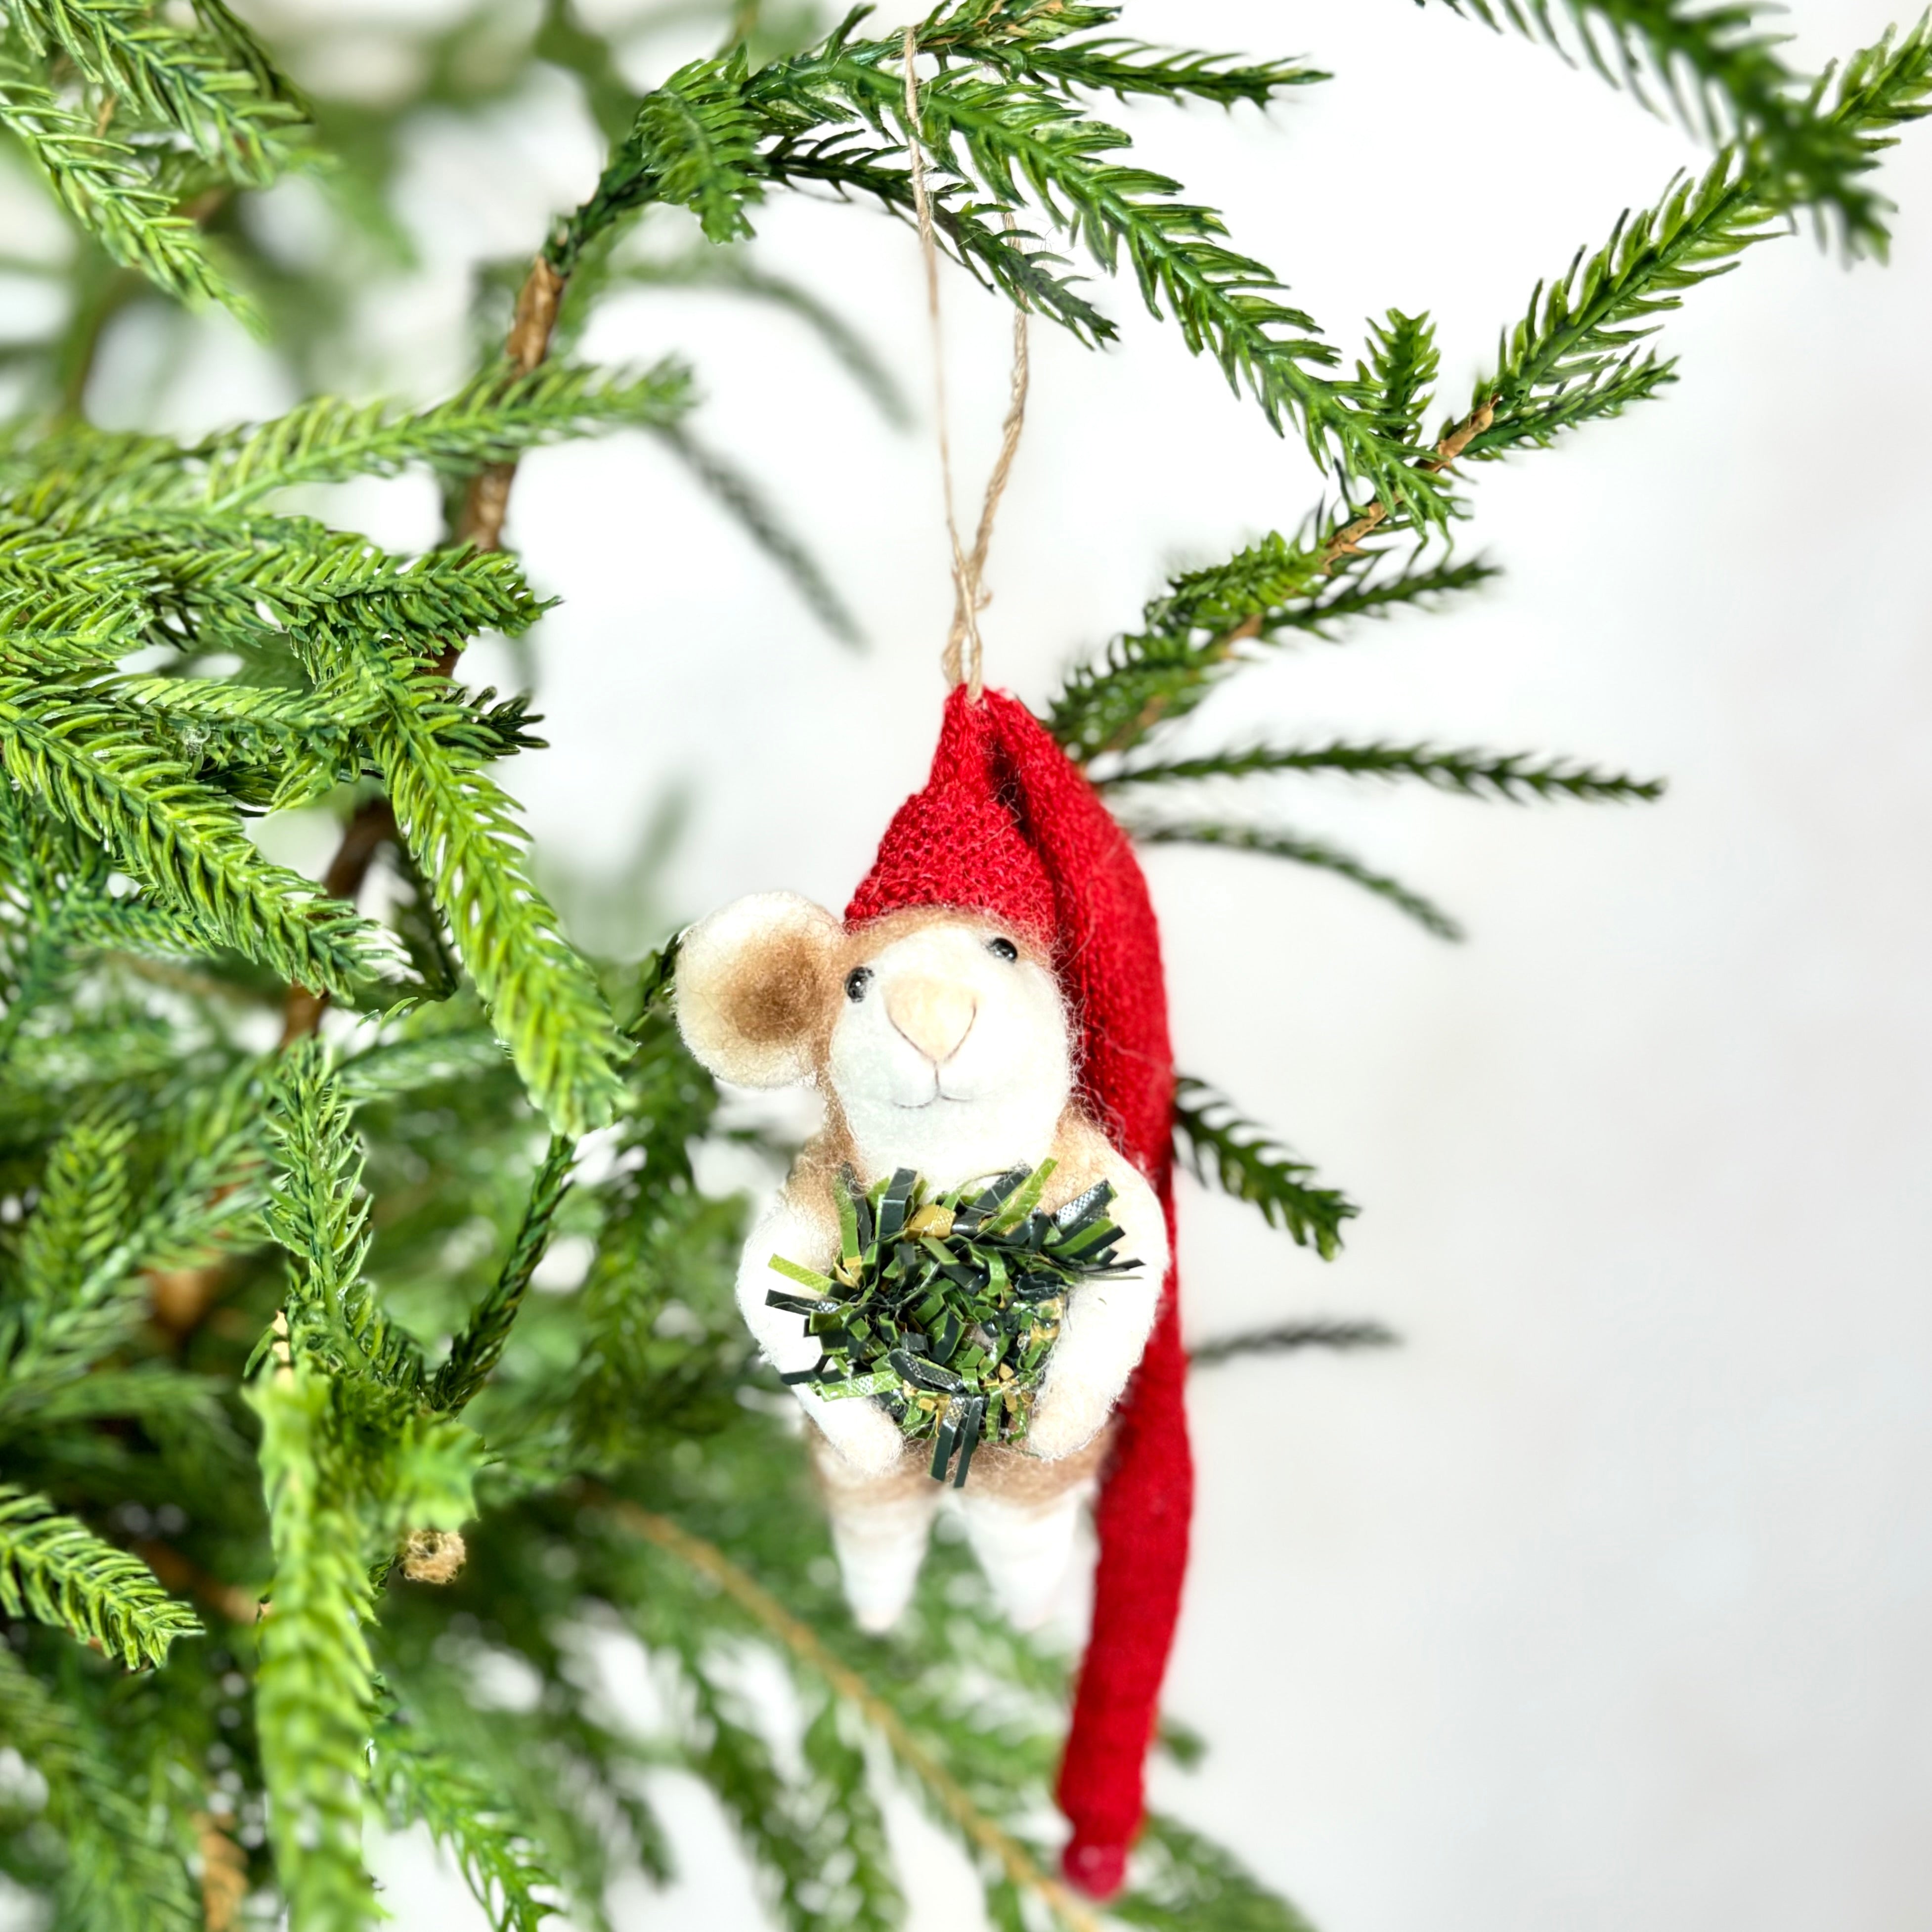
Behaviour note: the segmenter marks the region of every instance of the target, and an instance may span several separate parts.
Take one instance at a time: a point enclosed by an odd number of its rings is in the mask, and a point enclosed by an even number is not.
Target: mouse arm
[[[836,1236],[820,1217],[803,1212],[788,1194],[782,1196],[754,1226],[742,1251],[736,1294],[741,1314],[766,1358],[782,1374],[813,1368],[822,1353],[818,1341],[806,1333],[800,1316],[769,1306],[765,1298],[772,1290],[798,1294],[798,1287],[769,1266],[775,1254],[821,1272],[829,1270],[836,1258]],[[793,1384],[793,1394],[837,1451],[859,1472],[880,1475],[892,1469],[904,1456],[904,1440],[896,1424],[873,1402],[862,1399],[828,1402],[802,1384]]]
[[[1058,1460],[1082,1447],[1103,1425],[1140,1359],[1151,1330],[1169,1261],[1165,1220],[1158,1199],[1142,1174],[1109,1146],[1100,1165],[1116,1191],[1110,1214],[1123,1233],[1117,1251],[1123,1259],[1137,1259],[1140,1268],[1124,1277],[1084,1281],[1072,1290],[1059,1336],[1054,1346],[1027,1439],[1027,1448],[1042,1460]]]

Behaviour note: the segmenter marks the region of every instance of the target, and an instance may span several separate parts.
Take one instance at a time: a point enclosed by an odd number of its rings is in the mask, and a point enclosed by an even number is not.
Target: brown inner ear
[[[826,1000],[824,951],[807,936],[795,932],[772,934],[748,944],[722,989],[720,1002],[726,1022],[743,1037],[762,1046],[800,1038],[815,1030]]]

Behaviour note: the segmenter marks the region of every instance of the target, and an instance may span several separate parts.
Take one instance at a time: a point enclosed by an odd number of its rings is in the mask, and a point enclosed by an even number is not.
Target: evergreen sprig
[[[195,778],[182,760],[156,743],[92,683],[68,684],[0,675],[0,757],[10,777],[46,809],[107,847],[122,867],[215,945],[234,946],[274,971],[304,983],[345,993],[383,967],[386,950],[352,910],[320,896],[311,882],[265,859],[245,836],[234,807]]]
[[[1324,1260],[1333,1259],[1342,1246],[1343,1224],[1360,1212],[1340,1191],[1309,1184],[1315,1168],[1283,1149],[1264,1129],[1244,1118],[1230,1101],[1205,1082],[1182,1075],[1176,1081],[1174,1113],[1176,1153],[1196,1178],[1258,1208],[1270,1225],[1288,1233],[1298,1246],[1312,1246]]]
[[[248,1393],[262,1430],[260,1456],[275,1562],[272,1612],[261,1628],[254,1702],[278,1873],[295,1923],[305,1932],[360,1932],[377,1917],[360,1850],[368,1748],[375,1700],[373,1664],[362,1626],[374,1608],[363,1555],[364,1534],[355,1472],[332,1425],[328,1377],[303,1362],[276,1360]]]
[[[1604,245],[1593,254],[1580,251],[1567,272],[1535,290],[1524,318],[1504,337],[1495,369],[1476,384],[1476,400],[1494,416],[1468,443],[1464,453],[1472,460],[1496,457],[1516,446],[1547,445],[1559,433],[1592,419],[1612,416],[1676,379],[1675,363],[1640,346],[1688,291],[1733,267],[1743,251],[1788,228],[1788,202],[1749,149],[1726,148],[1701,176],[1676,180],[1656,208],[1620,217]],[[1861,176],[1896,141],[1896,129],[1932,112],[1932,15],[1895,41],[1889,32],[1816,86],[1825,122],[1844,140]],[[1868,196],[1868,220],[1854,231],[1871,251],[1882,254],[1886,240],[1876,214],[1883,204]]]
[[[184,1864],[158,1839],[151,1817],[98,1730],[84,1720],[76,1700],[50,1690],[7,1645],[0,1645],[0,1732],[46,1783],[46,1823],[55,1842],[46,1850],[62,1926],[81,1932],[195,1932],[202,1922],[200,1905]]]
[[[455,1862],[476,1900],[500,1932],[536,1932],[557,1910],[548,1899],[556,1884],[521,1824],[504,1813],[492,1792],[443,1753],[426,1744],[415,1727],[394,1713],[378,1723],[374,1737],[371,1788],[392,1831],[420,1822]]]
[[[137,122],[175,132],[222,179],[261,187],[307,154],[301,130],[304,116],[294,89],[278,76],[267,56],[226,7],[206,7],[204,17],[218,22],[218,38],[174,25],[146,0],[14,0],[8,11],[12,28],[42,59],[63,55],[88,84]]]
[[[112,260],[148,275],[161,288],[188,302],[220,302],[245,318],[253,318],[254,308],[217,266],[195,222],[176,212],[176,198],[160,185],[134,147],[103,130],[97,118],[69,106],[12,44],[0,37],[0,124],[20,141],[64,208],[94,238]]]
[[[430,1384],[430,1399],[437,1408],[453,1412],[464,1407],[478,1391],[500,1358],[530,1281],[548,1246],[557,1214],[568,1190],[576,1152],[574,1142],[561,1136],[554,1138],[535,1178],[513,1245],[496,1280],[459,1335]]]
[[[1277,645],[1300,635],[1328,639],[1352,620],[1386,616],[1405,607],[1430,610],[1442,599],[1476,589],[1497,573],[1481,560],[1442,559],[1381,572],[1352,562],[1331,572],[1324,565],[1322,544],[1310,532],[1292,539],[1274,532],[1220,564],[1177,574],[1144,610],[1140,629],[1117,636],[1096,656],[1070,668],[1046,713],[1050,730],[1070,754],[1083,762],[1137,748],[1159,728],[1188,716],[1218,684],[1252,658],[1255,647]]]
[[[1426,745],[1336,742],[1305,748],[1256,746],[1192,757],[1144,761],[1110,770],[1097,780],[1102,790],[1282,773],[1334,771],[1354,776],[1387,778],[1416,778],[1438,789],[1515,801],[1564,798],[1584,802],[1655,801],[1666,788],[1662,780],[1641,780],[1532,753],[1495,754],[1474,749],[1440,749]]]
[[[401,412],[381,402],[355,406],[334,397],[322,396],[273,421],[205,440],[182,452],[182,470],[199,502],[212,512],[228,512],[252,505],[274,490],[368,476],[392,476],[416,463],[457,475],[514,460],[528,450],[557,441],[623,428],[662,429],[680,419],[693,403],[689,375],[679,364],[668,362],[639,376],[556,360],[521,375],[487,370],[446,400],[425,410]]]
[[[130,1668],[164,1664],[176,1639],[201,1634],[202,1626],[187,1606],[172,1598],[139,1558],[101,1540],[76,1518],[59,1513],[47,1499],[0,1482],[0,1608],[11,1616],[29,1615],[117,1656]]]
[[[1857,136],[1841,120],[1819,111],[1819,90],[1787,67],[1778,51],[1785,38],[1765,30],[1766,8],[1739,0],[1562,0],[1573,32],[1560,34],[1550,0],[1448,0],[1448,4],[1498,30],[1504,22],[1567,53],[1573,44],[1599,75],[1647,100],[1649,88],[1658,88],[1684,119],[1717,142],[1740,140],[1748,170],[1774,206],[1828,206],[1838,215],[1852,247],[1882,248],[1884,206],[1867,183]]]
[[[1262,100],[1316,76],[1292,64],[1240,68],[1203,54],[1160,56],[1119,40],[1065,40],[1115,18],[1115,9],[1084,7],[1043,10],[1026,0],[964,0],[920,23],[915,43],[938,67],[919,88],[919,127],[907,125],[901,38],[857,38],[856,13],[814,48],[753,70],[741,49],[683,68],[650,96],[592,196],[553,238],[548,259],[565,275],[610,226],[656,202],[690,208],[713,242],[740,240],[752,232],[748,212],[772,184],[814,182],[874,199],[902,215],[913,206],[910,169],[898,164],[915,140],[929,152],[939,176],[934,215],[939,234],[967,267],[1090,341],[1110,338],[1113,328],[1070,286],[1042,248],[984,220],[983,196],[996,210],[1030,207],[1110,274],[1128,268],[1151,311],[1172,317],[1191,352],[1211,354],[1233,386],[1247,388],[1277,430],[1294,421],[1318,457],[1334,453],[1352,472],[1427,520],[1442,514],[1432,482],[1384,427],[1360,384],[1324,374],[1337,358],[1268,268],[1225,244],[1225,225],[1213,209],[1184,201],[1174,180],[1114,158],[1126,136],[1084,115],[1072,99],[1079,92]]]

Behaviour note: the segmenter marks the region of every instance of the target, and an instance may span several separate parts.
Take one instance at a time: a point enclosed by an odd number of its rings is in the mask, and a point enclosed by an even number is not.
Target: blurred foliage
[[[751,231],[769,196],[813,188],[908,218],[911,140],[928,151],[943,244],[986,283],[1091,344],[1114,328],[1058,249],[1084,249],[1333,466],[1338,491],[1300,527],[1172,578],[1139,625],[1074,666],[1048,710],[1060,740],[1114,799],[1339,773],[1511,799],[1645,800],[1660,788],[1558,758],[1382,744],[1199,749],[1180,734],[1216,687],[1273,648],[1461,597],[1494,573],[1449,548],[1476,463],[1533,451],[1660,392],[1675,374],[1648,338],[1686,293],[1812,207],[1868,250],[1883,239],[1871,164],[1927,101],[1932,40],[1888,37],[1815,84],[1786,71],[1750,10],[1578,0],[1571,14],[1626,78],[1675,74],[1720,152],[1537,290],[1465,410],[1428,437],[1438,365],[1429,317],[1390,312],[1350,374],[1277,278],[1088,110],[1102,98],[1264,105],[1322,78],[1304,64],[1161,52],[1112,33],[1116,10],[1066,0],[962,0],[917,23],[920,100],[906,111],[898,39],[750,0],[584,15],[566,0],[370,15],[210,0],[18,0],[0,37],[0,130],[16,205],[0,477],[0,1740],[20,1761],[0,1785],[0,1871],[67,1932],[268,1923],[350,1932],[380,1916],[362,1850],[368,1820],[428,1827],[500,1928],[604,1924],[613,1877],[676,1869],[656,1798],[668,1772],[706,1786],[788,1927],[892,1927],[904,1904],[881,1799],[907,1790],[973,1859],[998,1927],[1094,1922],[1050,1872],[1048,1791],[1067,1689],[1064,1659],[1006,1629],[958,1546],[941,1539],[903,1629],[867,1638],[847,1618],[788,1396],[754,1358],[730,1297],[747,1203],[728,1177],[778,1168],[788,1150],[727,1107],[670,1023],[655,874],[683,806],[667,792],[618,890],[534,864],[496,764],[540,746],[526,700],[467,685],[460,653],[478,632],[526,637],[544,608],[500,540],[518,458],[543,442],[626,429],[660,438],[842,634],[848,610],[761,485],[704,440],[683,369],[601,370],[580,359],[596,303],[614,290],[712,290],[802,327],[889,421],[907,410],[831,272],[808,286],[772,272]],[[501,144],[526,116],[593,134],[606,158],[595,187],[511,261],[476,263],[468,320],[446,342],[410,346],[411,395],[397,403],[383,304],[421,269],[410,170],[437,140]],[[1176,1130],[1191,1168],[1327,1259],[1355,1206],[1209,1085],[1180,1082]],[[1153,1819],[1115,1912],[1126,1923],[1216,1932],[1296,1932],[1304,1922],[1192,1828]],[[179,358],[238,326],[257,328],[288,392],[281,414],[187,440],[158,430]],[[447,540],[404,555],[292,507],[291,490],[415,470],[441,488]],[[1282,826],[1194,812],[1134,819],[1144,839],[1280,856],[1364,886],[1446,935],[1448,916],[1372,866]],[[322,882],[264,856],[253,821],[302,807],[341,817],[344,843]],[[129,428],[90,419],[103,350],[139,338],[157,352]],[[1374,1324],[1300,1324],[1204,1346],[1196,1360],[1388,1340]],[[1546,9],[1467,1],[1480,17],[1545,32]]]

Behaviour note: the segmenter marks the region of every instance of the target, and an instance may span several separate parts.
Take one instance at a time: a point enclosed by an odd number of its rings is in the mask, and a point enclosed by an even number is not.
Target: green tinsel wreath
[[[848,1168],[833,1183],[841,1229],[841,1258],[830,1276],[775,1255],[770,1266],[814,1293],[808,1297],[771,1290],[769,1305],[801,1315],[824,1352],[814,1367],[784,1376],[788,1384],[807,1384],[826,1400],[874,1398],[892,1416],[909,1440],[934,1440],[932,1477],[943,1482],[957,1456],[952,1483],[962,1486],[978,1445],[1023,1442],[1071,1288],[1081,1280],[1125,1274],[1139,1264],[1114,1256],[1122,1232],[1106,1215],[1114,1190],[1104,1180],[1051,1215],[1037,1207],[1054,1161],[928,1197],[920,1176],[905,1168],[863,1190]]]

